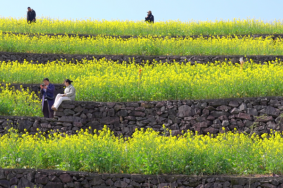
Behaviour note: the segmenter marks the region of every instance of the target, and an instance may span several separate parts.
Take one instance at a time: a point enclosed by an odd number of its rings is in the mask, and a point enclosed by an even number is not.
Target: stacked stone
[[[154,60],[160,62],[160,61],[164,63],[167,62],[171,63],[174,62],[186,63],[190,61],[193,66],[196,63],[201,63],[206,64],[209,62],[221,61],[220,62],[226,61],[225,62],[231,61],[233,63],[239,63],[239,58],[243,56],[237,55],[227,55],[211,56],[213,55],[207,56],[197,56],[193,55],[189,56],[149,56],[127,55],[80,55],[58,54],[40,54],[22,53],[4,52],[0,52],[0,61],[15,61],[22,62],[25,60],[29,61],[33,61],[33,63],[37,63],[44,64],[48,62],[62,60],[60,61],[65,61],[69,62],[76,63],[82,59],[93,60],[94,58],[98,60],[103,59],[116,61],[123,62],[123,61],[128,62],[132,62],[133,58],[137,64],[147,62],[152,63]],[[247,56],[244,60],[248,60],[252,59],[254,63],[258,63],[262,64],[269,61],[274,61],[277,59],[283,59],[283,56],[265,55],[264,56],[258,55]]]
[[[211,188],[283,188],[283,177],[269,177],[265,176],[257,177],[247,177],[225,176],[197,176],[175,175],[142,175],[134,174],[136,175],[122,174],[101,174],[82,172],[70,172],[50,170],[40,170],[18,169],[0,169],[0,188],[54,188],[98,188],[110,187],[133,188],[137,187],[142,188],[146,188],[150,187],[157,188]]]
[[[64,101],[56,113],[56,118],[52,119],[33,117],[10,117],[0,116],[0,134],[6,134],[8,128],[14,127],[22,132],[26,129],[30,133],[34,134],[39,131],[44,132],[53,130],[68,134],[76,134],[78,130],[88,128],[100,130],[106,125],[117,135],[123,135],[125,138],[131,136],[136,129],[145,128],[151,128],[160,132],[164,131],[163,124],[168,129],[172,130],[172,135],[179,135],[183,131],[192,131],[201,134],[208,134],[206,133],[216,134],[223,132],[223,128],[227,131],[232,131],[236,128],[239,132],[254,133],[260,135],[264,133],[269,133],[271,129],[278,131],[283,131],[283,97],[272,97],[270,98],[227,99],[211,100],[194,100],[174,101],[152,102],[136,102],[114,103],[92,102]]]

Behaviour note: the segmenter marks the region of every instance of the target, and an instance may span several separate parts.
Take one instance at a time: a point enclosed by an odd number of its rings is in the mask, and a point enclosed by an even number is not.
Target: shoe
[[[57,109],[53,106],[51,108],[53,111],[57,111]]]

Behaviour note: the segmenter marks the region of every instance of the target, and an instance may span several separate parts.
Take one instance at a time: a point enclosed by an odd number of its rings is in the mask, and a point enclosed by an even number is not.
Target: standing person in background
[[[76,91],[72,84],[70,83],[74,82],[68,79],[67,78],[64,82],[64,84],[66,87],[64,91],[64,94],[58,94],[56,97],[54,105],[52,107],[53,110],[56,111],[57,111],[62,102],[62,101],[71,100],[75,100]]]
[[[32,9],[29,7],[28,6],[27,19],[28,24],[29,23],[36,22],[36,12]]]
[[[154,23],[154,16],[153,16],[151,11],[146,12],[148,13],[147,18],[146,16],[145,21],[150,23]]]
[[[44,78],[43,81],[44,84],[40,85],[41,90],[40,91],[42,95],[42,110],[45,118],[53,118],[54,114],[54,112],[51,108],[54,103],[55,93],[54,95],[55,90],[55,87],[52,83],[51,85],[48,78]]]

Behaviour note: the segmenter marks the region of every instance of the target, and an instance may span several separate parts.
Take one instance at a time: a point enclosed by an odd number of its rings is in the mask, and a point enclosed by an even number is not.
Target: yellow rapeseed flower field
[[[48,77],[52,83],[62,84],[63,80],[68,78],[74,81],[73,85],[77,89],[76,100],[83,101],[116,102],[139,101],[185,100],[186,99],[205,99],[228,98],[278,96],[283,96],[283,73],[282,62],[278,60],[266,63],[262,65],[253,63],[251,60],[242,65],[236,64],[229,62],[217,62],[205,64],[195,64],[197,65],[174,63],[160,63],[156,62],[139,65],[133,62],[129,64],[125,63],[119,63],[103,59],[99,60],[85,60],[79,61],[75,64],[66,62],[65,60],[50,62],[46,64],[35,64],[25,61],[24,63],[12,62],[0,62],[0,82],[5,83],[11,83],[26,84],[30,83],[39,85],[44,77]],[[3,110],[2,114],[18,114],[22,111],[25,114],[37,116],[40,114],[39,108],[17,110],[17,113],[12,110],[19,100],[14,97],[22,97],[23,104],[21,108],[25,108],[24,104],[26,99],[27,91],[25,95],[19,95],[6,88],[0,94],[0,100],[7,101],[5,96],[9,96],[8,108]],[[33,101],[27,103],[40,106],[39,99],[32,93],[31,98],[37,99]]]
[[[130,21],[128,20],[124,21],[118,20],[112,21],[102,20],[102,21],[90,19],[82,20],[62,20],[46,18],[41,18],[37,20],[36,24],[27,24],[26,18],[17,19],[13,18],[0,18],[0,29],[4,32],[33,33],[64,33],[76,34],[113,35],[128,35],[143,36],[152,35],[175,36],[204,35],[224,35],[235,34],[239,35],[260,34],[274,34],[283,33],[283,28],[282,21],[276,19],[273,23],[268,23],[261,20],[251,19],[236,19],[224,21],[223,20],[207,21],[196,21],[192,20],[187,22],[175,21],[158,21],[153,24],[148,24],[143,21]]]
[[[171,38],[167,37],[163,38],[153,38],[152,36],[124,39],[120,38],[106,37],[101,36],[86,38],[63,36],[51,36],[44,35],[29,37],[31,36],[25,35],[5,34],[0,31],[0,51],[7,52],[39,53],[64,54],[86,54],[109,55],[283,55],[283,42],[280,38],[274,41],[271,37],[264,38],[254,38],[249,36],[242,38],[228,36],[223,38],[213,37],[206,39],[202,37],[195,39],[190,37],[184,38]]]
[[[282,62],[279,60],[273,62],[269,62],[262,65],[253,63],[252,60],[248,61],[242,66],[238,64],[233,65],[231,62],[217,62],[205,64],[198,64],[194,65],[175,63],[162,63],[154,62],[150,64],[139,65],[133,62],[129,64],[125,63],[119,63],[103,59],[99,60],[81,60],[75,64],[62,61],[56,61],[45,64],[35,64],[25,61],[24,63],[12,62],[0,62],[0,82],[5,83],[17,83],[22,84],[27,83],[40,84],[44,77],[48,77],[52,83],[56,83],[61,84],[64,79],[68,78],[74,81],[74,85],[77,91],[77,100],[84,101],[99,101],[103,102],[128,101],[138,101],[142,100],[147,101],[194,99],[228,98],[247,97],[274,96],[283,96],[283,90],[282,86],[283,75]]]
[[[132,138],[124,139],[119,137],[115,137],[106,127],[104,130],[91,134],[89,130],[79,132],[78,135],[61,135],[57,134],[49,135],[47,138],[41,133],[34,135],[27,134],[20,135],[11,130],[9,134],[0,136],[0,166],[3,168],[24,168],[47,169],[53,169],[77,171],[87,171],[101,173],[124,173],[147,174],[184,174],[193,175],[236,174],[240,175],[253,174],[272,174],[270,173],[282,174],[283,170],[282,159],[283,161],[283,142],[282,133],[277,133],[265,134],[261,136],[252,135],[248,135],[241,133],[221,133],[217,136],[209,135],[194,135],[191,131],[180,137],[160,135],[151,129],[143,130],[136,130]]]

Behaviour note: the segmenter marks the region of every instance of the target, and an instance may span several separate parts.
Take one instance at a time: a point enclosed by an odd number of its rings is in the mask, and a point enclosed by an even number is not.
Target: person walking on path
[[[67,78],[64,82],[64,84],[66,87],[64,91],[64,94],[59,94],[56,96],[54,105],[52,107],[53,110],[56,111],[57,111],[62,102],[63,101],[70,100],[74,101],[75,99],[76,91],[72,84],[70,83],[74,82],[68,79]]]
[[[28,24],[29,23],[36,22],[36,12],[32,9],[29,7],[28,6],[27,19]]]
[[[55,87],[52,83],[51,85],[48,78],[44,78],[43,81],[44,84],[40,85],[41,90],[40,90],[42,97],[42,110],[45,118],[52,118],[54,117],[54,113],[52,109],[51,108],[54,103],[54,97]]]
[[[146,16],[145,21],[150,23],[154,23],[154,16],[153,16],[151,11],[146,12],[148,13],[147,18]]]

